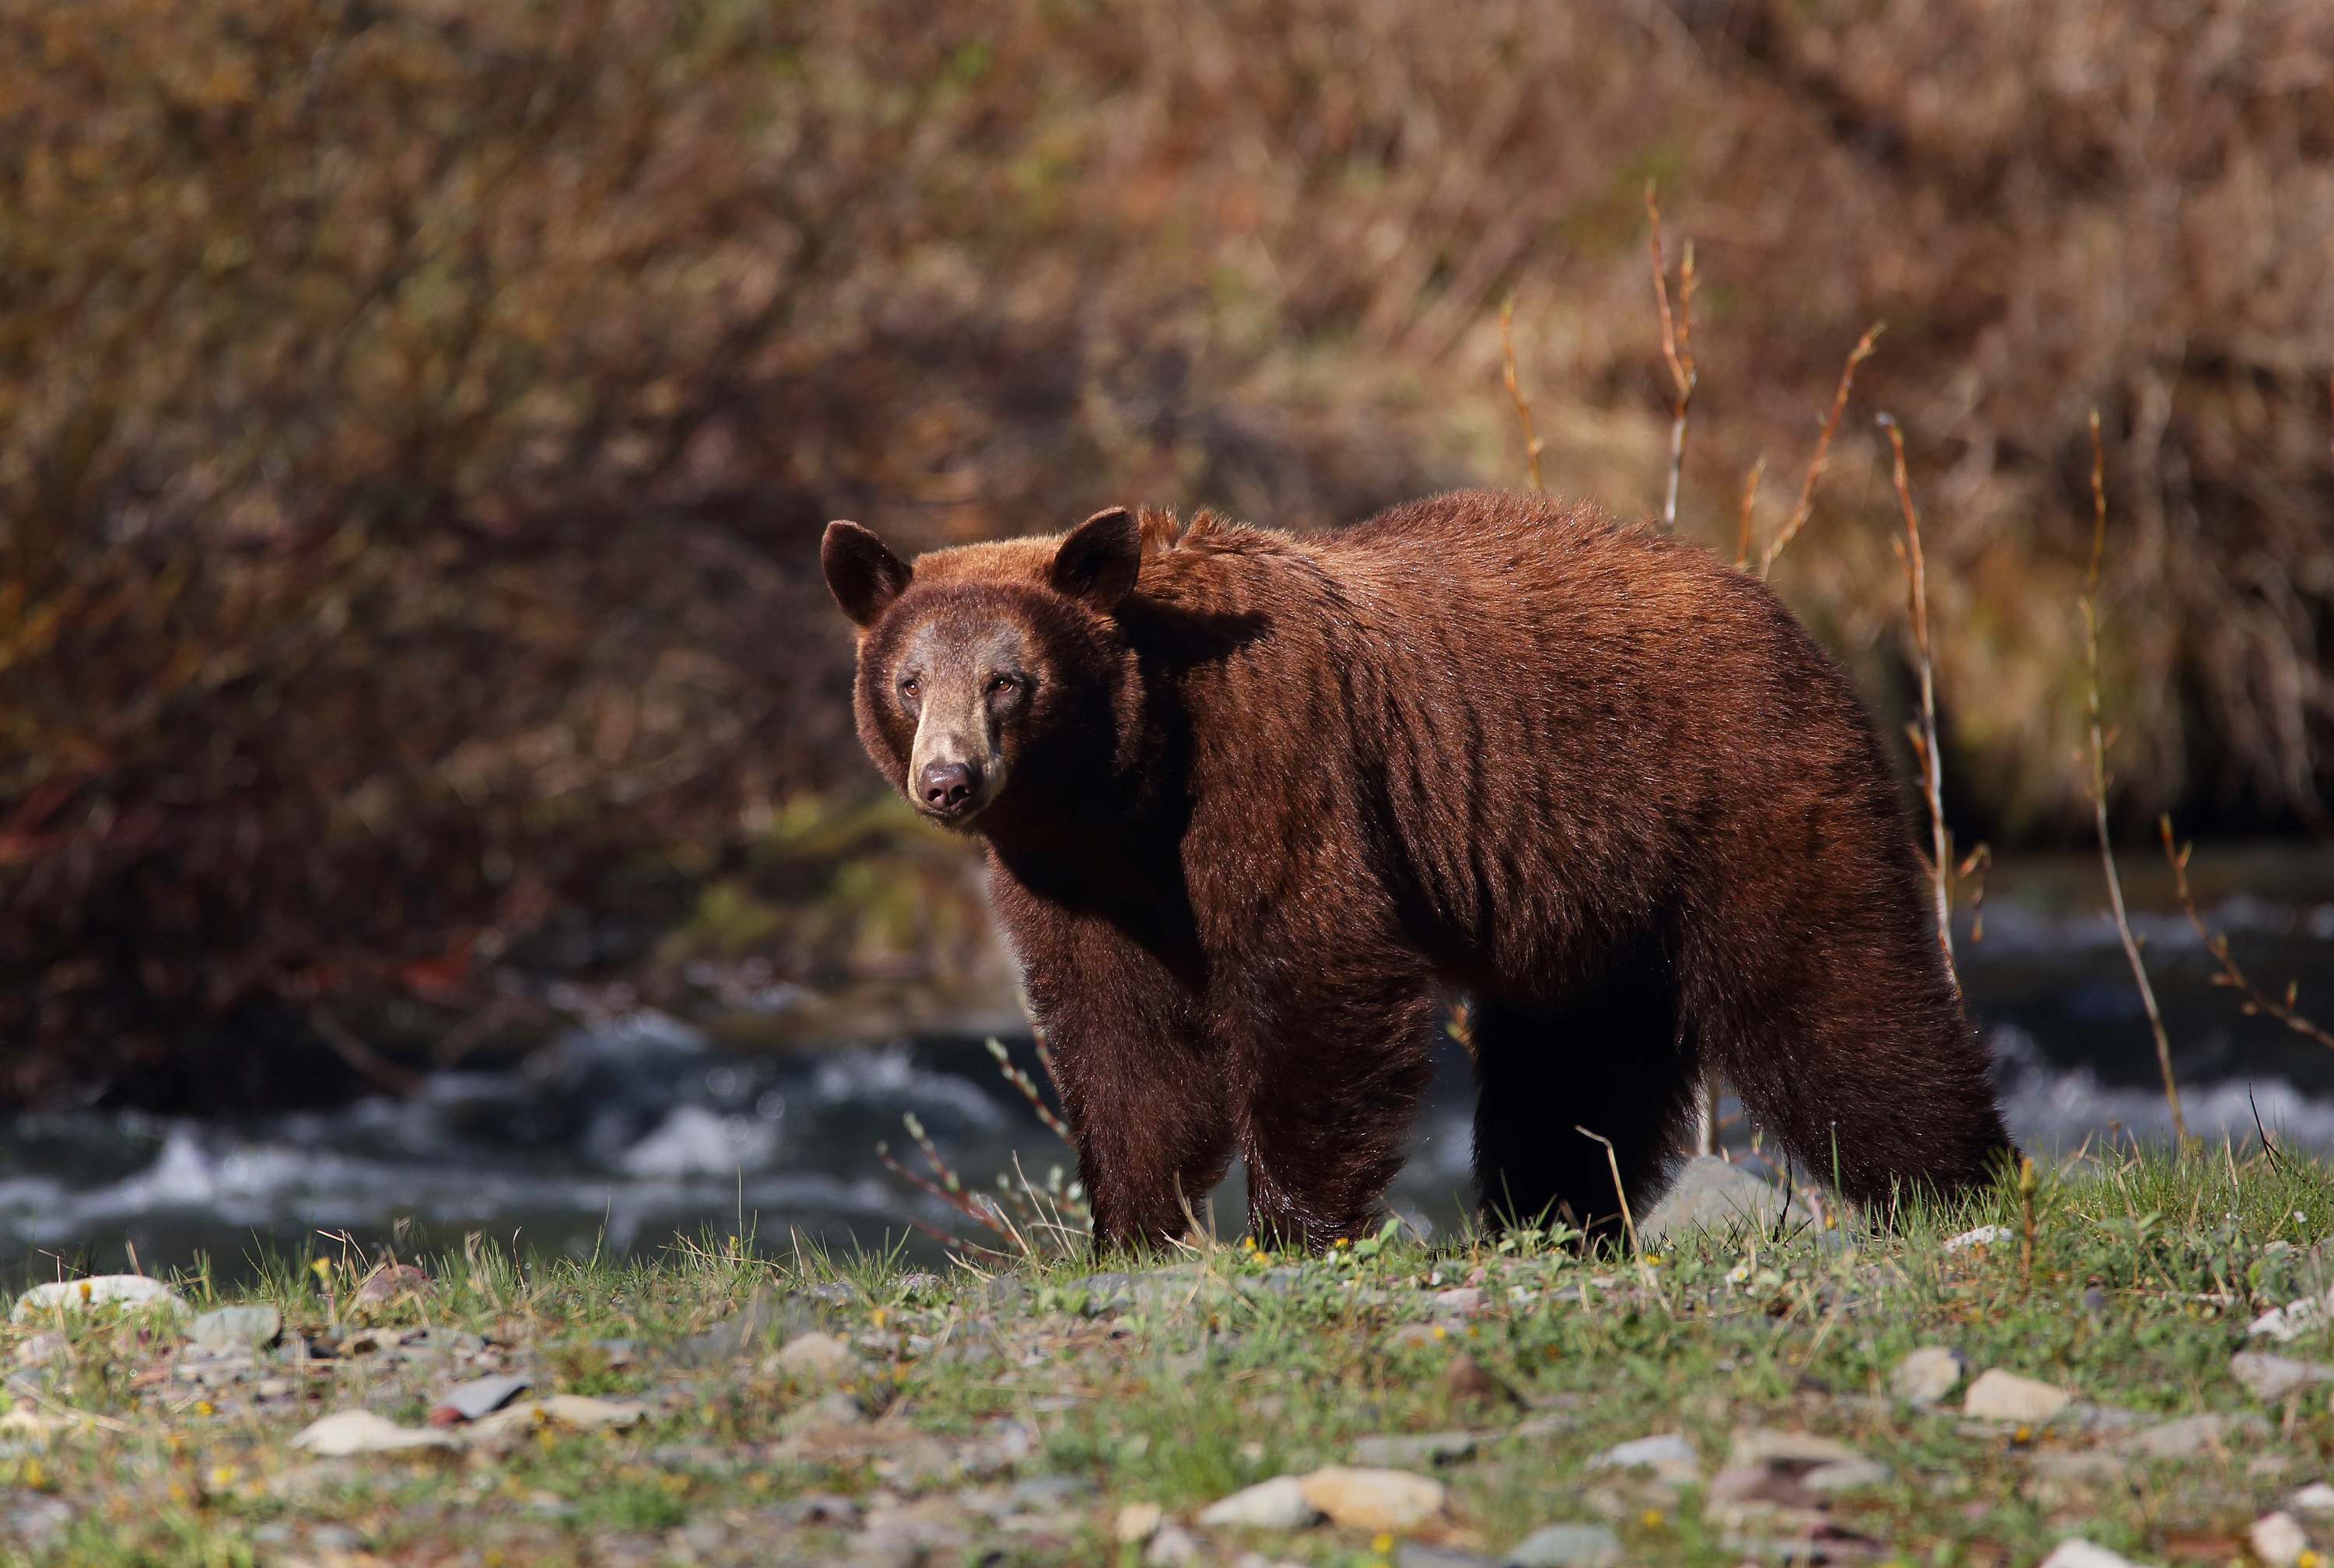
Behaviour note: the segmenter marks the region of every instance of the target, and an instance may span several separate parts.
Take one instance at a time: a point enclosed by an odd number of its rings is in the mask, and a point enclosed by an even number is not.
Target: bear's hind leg
[[[1658,982],[1621,979],[1554,1006],[1478,998],[1471,1009],[1479,1098],[1475,1124],[1475,1172],[1479,1198],[1487,1222],[1501,1227],[1565,1219],[1596,1238],[1619,1237],[1624,1227],[1613,1175],[1615,1161],[1633,1213],[1656,1187],[1688,1110],[1693,1074],[1690,1053],[1680,1039],[1675,1000]],[[1614,1152],[1580,1131],[1578,1127],[1610,1140]]]

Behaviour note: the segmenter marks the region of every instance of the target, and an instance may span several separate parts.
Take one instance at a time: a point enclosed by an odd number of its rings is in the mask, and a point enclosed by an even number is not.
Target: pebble
[[[426,1270],[412,1265],[393,1265],[376,1271],[361,1284],[353,1297],[354,1303],[361,1306],[384,1304],[404,1296],[427,1295],[434,1286]]]
[[[2271,1568],[2291,1568],[2310,1548],[2310,1542],[2300,1525],[2291,1515],[2280,1511],[2263,1515],[2254,1522],[2248,1532],[2247,1540],[2254,1554]]]
[[[76,1310],[112,1303],[130,1310],[157,1309],[183,1313],[190,1310],[186,1301],[164,1283],[139,1275],[110,1275],[43,1284],[25,1292],[18,1300],[11,1315],[14,1322],[25,1322],[53,1314],[61,1310]]]
[[[2270,1430],[2266,1422],[2257,1415],[2233,1417],[2218,1414],[2204,1414],[2166,1422],[2143,1429],[2124,1439],[2122,1446],[2130,1451],[2152,1458],[2185,1458],[2223,1444],[2241,1435],[2255,1438],[2265,1438]]]
[[[800,1334],[786,1342],[773,1357],[776,1369],[809,1382],[834,1381],[846,1378],[857,1367],[857,1358],[847,1342],[837,1336],[819,1331]]]
[[[1405,1542],[1396,1545],[1392,1557],[1392,1568],[1507,1568],[1497,1560],[1477,1554],[1451,1548]]]
[[[2299,1388],[2320,1381],[2334,1380],[2334,1366],[2262,1352],[2245,1352],[2233,1356],[2230,1369],[2233,1376],[2258,1400],[2273,1403]]]
[[[1609,1568],[1619,1562],[1623,1549],[1615,1532],[1599,1524],[1550,1524],[1532,1533],[1509,1553],[1505,1561],[1514,1568]]]
[[[1304,1499],[1340,1525],[1374,1534],[1409,1531],[1443,1511],[1446,1491],[1439,1481],[1402,1470],[1330,1467],[1315,1471],[1301,1479]]]
[[[15,1358],[22,1366],[38,1366],[67,1357],[71,1344],[66,1335],[55,1330],[44,1330],[32,1335],[16,1347]]]
[[[223,1307],[198,1315],[188,1327],[188,1336],[193,1344],[210,1351],[245,1350],[274,1343],[282,1332],[282,1315],[273,1305],[255,1304]]]
[[[1294,1476],[1280,1476],[1236,1492],[1210,1505],[1198,1515],[1197,1523],[1207,1528],[1258,1528],[1292,1530],[1309,1526],[1321,1514],[1307,1498],[1303,1482]]]
[[[1641,1242],[1650,1247],[1695,1231],[1722,1236],[1740,1230],[1770,1231],[1786,1214],[1795,1224],[1810,1217],[1780,1189],[1721,1158],[1699,1155],[1687,1162],[1658,1204],[1636,1227]]]
[[[2334,1486],[2322,1480],[2311,1483],[2298,1489],[2289,1500],[2291,1507],[2304,1513],[2314,1514],[2334,1514]]]
[[[1943,1245],[1944,1251],[1953,1252],[1993,1245],[2011,1239],[2014,1234],[2007,1226],[1987,1225],[1960,1233],[1947,1239]]]
[[[2279,1342],[2289,1342],[2325,1325],[2334,1312],[2334,1289],[2323,1295],[2301,1297],[2262,1313],[2249,1325],[2248,1333],[2254,1336],[2263,1336]]]
[[[524,1375],[498,1375],[483,1377],[456,1386],[439,1398],[429,1413],[431,1425],[444,1426],[461,1421],[474,1421],[505,1406],[520,1392],[531,1387],[531,1379]]]
[[[1146,1543],[1160,1527],[1164,1514],[1160,1505],[1151,1502],[1137,1502],[1123,1505],[1116,1515],[1113,1531],[1117,1541],[1125,1544]]]
[[[1152,1537],[1143,1561],[1155,1568],[1180,1568],[1201,1561],[1201,1549],[1197,1540],[1179,1525],[1168,1523],[1161,1525]]]
[[[2041,1562],[2039,1568],[2137,1568],[2127,1558],[2079,1537],[2071,1537],[2062,1541]]]
[[[1462,1286],[1440,1291],[1432,1297],[1437,1307],[1446,1312],[1471,1317],[1480,1312],[1485,1304],[1485,1293],[1479,1287]]]
[[[1631,1468],[1649,1466],[1662,1480],[1683,1483],[1699,1477],[1699,1458],[1692,1444],[1682,1433],[1664,1433],[1625,1442],[1596,1454],[1590,1461],[1591,1468]]]
[[[352,1409],[321,1417],[293,1438],[292,1446],[326,1458],[359,1454],[424,1449],[452,1449],[458,1441],[443,1432],[423,1429],[405,1429],[370,1410]]]
[[[1930,1409],[1952,1392],[1966,1373],[1966,1359],[1958,1350],[1943,1346],[1924,1346],[1901,1358],[1890,1374],[1889,1384],[1892,1396],[1917,1409]]]
[[[1093,1490],[1091,1484],[1080,1477],[1067,1475],[1051,1474],[1030,1477],[1014,1484],[1009,1495],[1013,1503],[1022,1509],[1038,1512],[1056,1511],[1090,1496]]]
[[[1969,1418],[2022,1422],[2046,1421],[2067,1408],[2071,1397],[2065,1389],[1997,1369],[1988,1370],[1972,1383],[1963,1403],[1963,1413]]]
[[[1384,1434],[1361,1438],[1355,1445],[1355,1464],[1371,1467],[1415,1469],[1464,1458],[1473,1454],[1478,1442],[1474,1435],[1465,1430],[1422,1434]]]

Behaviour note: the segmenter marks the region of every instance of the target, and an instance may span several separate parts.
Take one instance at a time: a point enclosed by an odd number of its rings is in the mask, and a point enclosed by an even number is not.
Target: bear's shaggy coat
[[[1658,1184],[1704,1067],[1716,1065],[1792,1157],[1866,1205],[1916,1187],[1953,1191],[1980,1179],[2008,1140],[1924,907],[1915,859],[1883,750],[1848,684],[1768,588],[1697,548],[1578,505],[1468,492],[1418,502],[1323,537],[1105,512],[1069,535],[949,548],[904,564],[855,524],[831,525],[824,556],[835,597],[861,628],[855,707],[865,748],[895,786],[925,809],[907,765],[919,736],[918,683],[954,673],[989,693],[963,778],[1003,781],[953,822],[987,840],[994,904],[1053,1050],[1101,1246],[1171,1238],[1238,1152],[1247,1159],[1253,1231],[1316,1247],[1368,1227],[1430,1073],[1430,1035],[1445,993],[1472,998],[1478,1191],[1495,1221],[1562,1211],[1602,1229],[1616,1209],[1606,1151],[1575,1125],[1610,1138],[1633,1203]]]

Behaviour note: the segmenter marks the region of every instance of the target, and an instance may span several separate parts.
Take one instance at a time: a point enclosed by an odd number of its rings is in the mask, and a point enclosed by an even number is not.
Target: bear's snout
[[[980,782],[976,769],[966,762],[933,762],[925,765],[918,774],[917,788],[919,801],[927,811],[938,814],[951,814],[966,808],[975,797]]]

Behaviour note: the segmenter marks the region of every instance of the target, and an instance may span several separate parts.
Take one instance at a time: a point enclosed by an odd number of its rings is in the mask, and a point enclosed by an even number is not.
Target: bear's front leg
[[[1187,1208],[1195,1212],[1229,1167],[1233,1141],[1233,1111],[1228,1100],[1220,1053],[1204,1047],[1190,995],[1158,960],[1103,919],[1047,910],[1011,923],[1011,930],[1033,1015],[1046,1032],[1093,1217],[1095,1249],[1163,1246],[1187,1232]],[[1000,908],[1011,913],[1037,914],[1000,899]]]
[[[1405,1135],[1432,1074],[1428,1036],[1435,1011],[1434,993],[1422,976],[1412,982],[1381,971],[1344,980],[1329,975],[1239,1028],[1239,1056],[1249,1087],[1242,1106],[1241,1148],[1248,1162],[1249,1228],[1261,1243],[1319,1250],[1341,1237],[1356,1237],[1371,1227],[1378,1201],[1403,1163]]]

